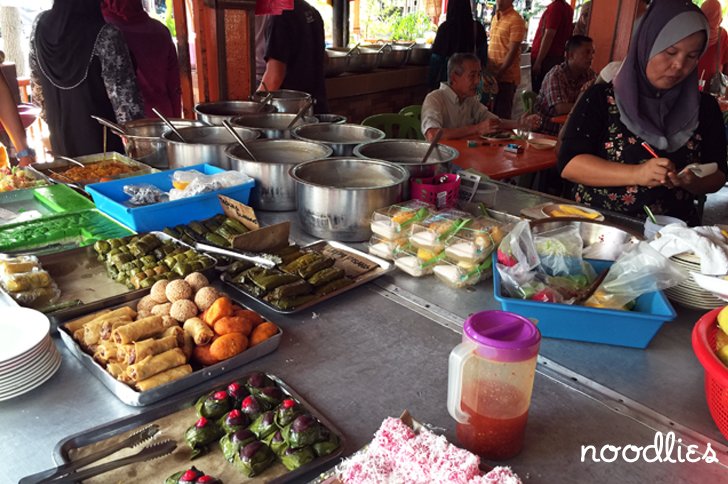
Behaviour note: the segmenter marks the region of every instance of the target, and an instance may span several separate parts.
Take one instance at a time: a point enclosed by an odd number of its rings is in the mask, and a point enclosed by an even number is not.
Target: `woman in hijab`
[[[480,60],[482,66],[487,65],[487,38],[483,24],[473,19],[470,0],[450,0],[447,5],[446,20],[438,28],[431,52],[428,83],[431,89],[438,89],[440,82],[447,82],[447,62],[450,56],[456,53],[475,53]]]
[[[570,115],[559,154],[559,165],[562,177],[574,183],[572,194],[577,202],[642,218],[644,206],[649,206],[654,213],[672,215],[693,224],[699,222],[694,201],[697,196],[714,192],[722,187],[726,179],[726,140],[720,109],[712,96],[699,92],[696,66],[708,42],[709,26],[702,12],[688,0],[655,0],[649,7],[634,35],[622,67],[612,83],[594,85],[583,96]],[[716,162],[719,170],[701,179],[685,167],[692,163],[706,164]],[[647,143],[658,155],[653,156],[641,145]]]
[[[142,103],[128,50],[121,33],[115,27],[105,23],[101,11],[101,0],[55,0],[52,9],[41,13],[36,20],[31,36],[30,63],[33,100],[42,107],[42,115],[49,127],[51,145],[54,155],[75,156],[111,151],[123,152],[123,146],[119,138],[109,133],[105,148],[102,126],[90,116],[99,116],[122,124],[143,116]]]
[[[103,16],[107,22],[114,25],[121,31],[128,46],[136,72],[137,81],[143,99],[145,116],[149,118],[156,118],[151,108],[155,108],[167,117],[179,118],[181,114],[181,101],[180,72],[177,53],[169,30],[159,21],[151,18],[145,11],[141,0],[104,0],[102,6]]]
[[[702,4],[701,8],[708,22],[710,30],[707,49],[701,58],[696,72],[706,81],[706,91],[710,86],[710,81],[716,72],[722,72],[728,74],[728,33],[721,27],[722,17],[722,8],[719,0],[707,0]]]

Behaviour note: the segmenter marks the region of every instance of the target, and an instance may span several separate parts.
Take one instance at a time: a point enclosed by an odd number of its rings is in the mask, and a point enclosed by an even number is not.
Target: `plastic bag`
[[[620,258],[613,264],[604,280],[594,293],[584,304],[585,306],[616,309],[623,309],[632,301],[637,299],[640,295],[672,287],[682,282],[688,278],[688,274],[645,242],[641,242],[636,245],[628,248]]]
[[[549,276],[567,276],[581,272],[582,268],[582,260],[583,242],[578,227],[574,225],[560,226],[555,229],[539,233],[534,236],[534,242],[542,268]]]
[[[178,171],[173,174],[173,186],[176,186],[169,193],[169,198],[171,201],[189,197],[203,193],[219,190],[239,185],[251,180],[249,176],[237,171],[228,171],[211,175],[205,175],[192,169],[191,171]],[[183,187],[182,189],[176,187]]]
[[[139,184],[135,185],[124,185],[123,188],[124,193],[130,196],[128,203],[132,205],[139,206],[148,205],[167,201],[169,198],[168,194],[156,186],[149,184]]]

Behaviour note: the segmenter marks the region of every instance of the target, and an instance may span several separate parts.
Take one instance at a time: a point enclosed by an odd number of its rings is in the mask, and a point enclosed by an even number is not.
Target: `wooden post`
[[[182,114],[183,118],[194,118],[194,98],[192,78],[192,73],[190,57],[190,48],[188,38],[187,12],[185,0],[173,0],[173,9],[175,24],[181,82]]]
[[[626,55],[637,14],[637,7],[641,0],[618,0],[614,1],[601,1],[593,4],[591,14],[591,19],[601,19],[595,22],[589,21],[589,36],[593,39],[596,49],[592,67],[597,73],[607,64],[614,60],[622,60]]]

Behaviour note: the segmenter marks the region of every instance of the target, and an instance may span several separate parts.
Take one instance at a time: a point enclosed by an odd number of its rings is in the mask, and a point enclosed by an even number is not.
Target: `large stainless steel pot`
[[[243,127],[260,131],[264,138],[273,139],[292,139],[291,132],[293,128],[288,128],[289,125],[297,115],[290,113],[271,113],[269,114],[253,114],[236,117],[232,121],[233,126]],[[315,124],[319,122],[317,117],[305,116],[296,121],[294,127],[302,126],[310,124]]]
[[[420,163],[431,143],[425,141],[402,139],[385,139],[359,145],[354,148],[353,154],[358,157],[370,159],[379,159],[395,163],[407,169],[410,177],[431,177],[443,173],[451,172],[451,162],[459,156],[459,152],[455,149],[443,144],[438,144],[429,157],[427,163]],[[409,186],[407,185],[404,196],[409,196]]]
[[[364,143],[382,139],[386,136],[384,132],[375,128],[354,124],[341,124],[321,123],[294,128],[292,132],[294,138],[314,142],[322,143],[332,147],[335,156],[351,156],[355,146]]]
[[[278,112],[283,113],[298,113],[303,106],[312,99],[312,96],[308,93],[302,91],[288,90],[273,90],[273,95],[270,102],[276,107]],[[261,102],[268,93],[264,91],[258,91],[251,96],[251,100]],[[313,116],[313,105],[305,115]]]
[[[336,114],[328,113],[326,114],[317,114],[313,115],[318,119],[320,123],[325,123],[344,124],[348,121],[347,117],[342,115]]]
[[[255,179],[256,183],[251,194],[251,203],[254,208],[273,211],[287,211],[296,209],[296,187],[294,181],[289,175],[289,169],[299,163],[329,157],[333,151],[330,147],[320,144],[297,140],[280,139],[276,140],[260,139],[245,143],[258,161],[252,161],[247,153],[240,145],[230,145],[226,150],[226,154],[230,159],[231,168],[242,172]]]
[[[349,55],[345,52],[330,49],[326,49],[326,53],[328,58],[325,67],[325,77],[335,77],[347,71],[349,62]]]
[[[362,47],[378,50],[376,49],[381,49],[381,57],[379,61],[378,67],[389,68],[396,68],[401,66],[407,61],[411,48],[414,44],[408,46],[397,44],[388,43],[383,46],[371,45],[364,46]]]
[[[195,106],[196,118],[210,125],[215,126],[222,126],[222,120],[230,121],[234,117],[246,114],[263,113],[272,113],[277,111],[277,107],[270,103],[262,106],[260,102],[254,101],[220,101],[218,102],[202,103]]]
[[[163,121],[156,119],[140,119],[128,122],[122,126],[126,134],[121,136],[125,148],[126,154],[130,157],[155,168],[162,169],[167,169],[169,165],[166,147],[166,142],[161,136],[169,129]],[[174,126],[179,129],[181,128],[206,125],[201,121],[182,119],[170,119]]]
[[[296,184],[297,211],[303,230],[312,235],[326,239],[345,241],[364,241],[370,237],[370,218],[374,210],[396,203],[402,199],[404,186],[408,180],[408,173],[404,168],[385,161],[343,157],[310,161],[301,163],[291,168],[290,173]]]
[[[357,47],[353,49],[343,48],[338,47],[327,49],[336,52],[346,53],[349,59],[346,71],[349,72],[360,73],[369,72],[377,68],[383,54],[377,49],[371,48]]]
[[[415,44],[412,48],[407,62],[412,65],[428,65],[430,60],[431,52],[431,47],[427,44]]]
[[[162,137],[167,141],[167,152],[170,168],[179,168],[204,163],[209,163],[225,169],[230,169],[230,161],[224,151],[229,144],[238,143],[225,127],[211,126],[203,127],[191,127],[178,130],[185,140],[185,142],[180,141],[178,137],[171,131],[164,133]],[[234,128],[239,135],[246,141],[256,139],[261,135],[258,131],[245,128]]]

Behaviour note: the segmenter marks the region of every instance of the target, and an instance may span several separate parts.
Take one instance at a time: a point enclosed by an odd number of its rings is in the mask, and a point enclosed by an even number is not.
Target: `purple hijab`
[[[614,80],[615,99],[620,112],[620,119],[628,129],[658,149],[672,152],[682,147],[692,135],[698,126],[700,100],[697,69],[692,72],[680,83],[665,91],[659,91],[647,80],[646,69],[649,59],[693,33],[703,30],[706,36],[706,49],[709,30],[707,20],[699,8],[687,0],[654,0],[641,20],[634,34],[622,67]]]

